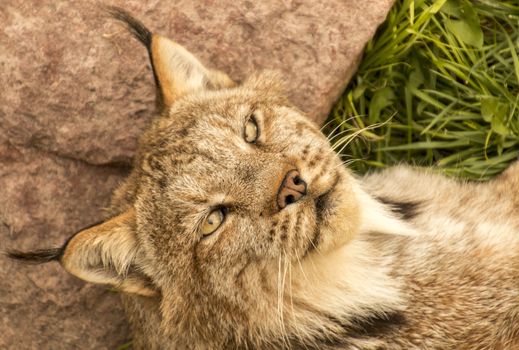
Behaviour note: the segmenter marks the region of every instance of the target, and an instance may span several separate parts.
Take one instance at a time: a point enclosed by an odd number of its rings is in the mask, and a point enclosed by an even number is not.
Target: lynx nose
[[[305,181],[301,178],[298,170],[293,169],[288,172],[285,176],[278,191],[277,198],[277,203],[280,209],[282,209],[289,205],[298,201],[304,196],[306,195],[307,189],[307,185]]]

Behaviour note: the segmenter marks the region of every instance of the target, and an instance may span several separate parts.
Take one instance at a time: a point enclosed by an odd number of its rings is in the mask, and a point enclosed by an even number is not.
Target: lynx
[[[519,165],[515,165],[489,183],[460,182],[427,170],[401,166],[362,177],[355,175],[345,167],[317,126],[285,98],[281,76],[267,72],[254,74],[241,83],[233,82],[225,73],[207,68],[179,44],[153,33],[123,10],[111,7],[111,15],[123,22],[148,51],[156,84],[159,115],[141,138],[132,173],[114,194],[108,220],[74,234],[62,247],[29,252],[11,251],[10,257],[30,262],[58,261],[66,271],[86,281],[118,288],[132,329],[134,349],[467,349],[519,349]]]

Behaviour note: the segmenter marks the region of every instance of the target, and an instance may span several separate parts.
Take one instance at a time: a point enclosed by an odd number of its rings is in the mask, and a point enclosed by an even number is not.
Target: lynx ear
[[[151,43],[150,58],[152,60],[155,74],[157,78],[164,105],[169,108],[173,102],[184,95],[203,89],[208,89],[215,90],[236,85],[225,73],[214,70],[210,70],[202,65],[202,63],[182,46],[162,36],[153,35]]]
[[[144,265],[141,251],[134,233],[135,215],[133,209],[126,212],[103,223],[92,226],[79,232],[70,238],[68,242],[61,248],[43,249],[26,252],[15,250],[8,250],[7,255],[11,258],[28,263],[39,264],[54,261],[58,261],[69,272],[79,278],[93,283],[110,285],[122,291],[147,296],[152,296],[158,294],[150,279],[141,271]]]
[[[209,89],[214,90],[237,85],[223,72],[206,68],[197,58],[180,45],[169,39],[159,35],[152,34],[142,23],[120,8],[110,6],[107,10],[113,17],[125,23],[128,28],[133,35],[146,46],[152,66],[157,90],[157,101],[160,107],[167,110],[173,103],[181,97],[187,94],[204,89]]]
[[[98,225],[84,230],[72,237],[64,247],[59,261],[67,271],[79,278],[92,283],[112,285],[121,291],[149,296],[156,294],[156,290],[152,286],[150,280],[141,272],[142,260],[139,254],[140,250],[134,233],[135,217],[133,209]]]

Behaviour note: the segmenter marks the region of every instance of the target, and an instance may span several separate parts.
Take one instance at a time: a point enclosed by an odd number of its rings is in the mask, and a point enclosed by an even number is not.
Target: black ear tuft
[[[26,252],[15,250],[9,250],[5,253],[9,258],[21,261],[26,263],[33,264],[40,264],[49,262],[54,261],[58,261],[61,257],[63,249],[61,248],[51,248],[47,249],[42,249],[31,251]]]
[[[152,34],[143,23],[138,20],[124,10],[118,7],[112,6],[104,6],[106,12],[114,18],[124,23],[127,27],[133,36],[139,40],[149,51],[151,44],[152,38]]]
[[[161,86],[157,75],[152,56],[152,45],[153,35],[149,29],[145,25],[123,9],[115,6],[103,6],[103,9],[113,18],[122,22],[127,27],[131,34],[145,46],[147,50],[151,65],[156,88],[156,106],[158,110],[164,109],[164,105]]]

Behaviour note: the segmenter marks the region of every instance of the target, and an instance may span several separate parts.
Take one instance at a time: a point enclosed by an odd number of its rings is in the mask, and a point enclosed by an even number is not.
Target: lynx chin
[[[10,257],[33,263],[56,261],[66,270],[81,279],[118,289],[132,328],[134,349],[347,349],[351,350],[466,349],[519,349],[519,164],[487,183],[455,182],[429,170],[400,166],[363,177],[355,176],[345,167],[317,126],[286,100],[280,75],[260,72],[237,84],[222,72],[208,68],[184,48],[170,39],[152,33],[140,22],[119,8],[108,8],[112,16],[123,22],[148,51],[157,90],[158,116],[142,136],[131,174],[113,195],[109,220],[74,234],[62,247],[25,252],[10,250]]]

